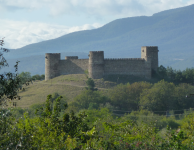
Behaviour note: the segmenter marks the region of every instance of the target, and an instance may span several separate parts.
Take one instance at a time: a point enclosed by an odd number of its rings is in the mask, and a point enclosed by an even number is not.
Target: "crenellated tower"
[[[158,53],[159,51],[157,46],[144,46],[142,47],[141,48],[141,58],[143,58],[147,61],[151,61],[151,69],[155,70],[156,71],[158,67]]]
[[[46,53],[45,56],[45,80],[47,80],[51,79],[60,75],[60,69],[59,69],[60,55],[62,54],[58,53]]]
[[[97,79],[102,78],[104,74],[104,51],[90,51],[89,54],[89,69],[88,67],[89,76],[90,78]]]

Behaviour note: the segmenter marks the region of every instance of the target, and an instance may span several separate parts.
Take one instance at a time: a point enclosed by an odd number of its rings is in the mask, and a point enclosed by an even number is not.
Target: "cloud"
[[[175,58],[172,60],[177,61],[175,60],[181,61],[185,60],[180,58]]]
[[[77,15],[84,14],[89,16],[102,17],[108,15],[113,15],[119,17],[126,17],[142,15],[151,15],[154,13],[169,9],[180,7],[188,5],[194,4],[194,0],[0,0],[0,8],[3,7],[3,8],[8,10],[19,9],[25,9],[30,10],[46,8],[49,9],[51,15],[55,16],[62,15],[70,14],[71,15]]]
[[[108,16],[114,19],[124,17],[138,16],[145,15],[151,15],[154,13],[174,8],[182,7],[188,5],[194,4],[194,0],[0,0],[0,14],[1,16],[4,12],[22,10],[26,10],[33,12],[33,11],[45,9],[48,10],[51,16],[69,15],[73,15],[77,16],[82,15],[90,17],[100,18],[106,17]],[[11,48],[17,48],[33,43],[39,42],[45,40],[53,39],[69,33],[82,30],[86,30],[100,27],[102,25],[96,24],[86,24],[82,26],[74,26],[70,27],[59,25],[53,24],[49,24],[37,22],[15,21],[0,19],[0,30],[1,36],[0,38],[5,37],[6,47]],[[27,13],[26,11],[22,13]]]
[[[92,24],[86,24],[82,26],[76,26],[70,27],[59,25],[42,23],[38,22],[17,21],[5,20],[0,20],[1,28],[0,27],[1,38],[5,37],[5,43],[4,47],[14,49],[19,48],[32,43],[36,43],[42,41],[56,38],[61,36],[72,32],[84,30],[88,30],[100,27],[101,25],[96,23]]]

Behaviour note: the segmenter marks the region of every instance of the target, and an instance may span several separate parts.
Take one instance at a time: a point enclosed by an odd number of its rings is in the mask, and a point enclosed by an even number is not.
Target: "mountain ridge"
[[[12,50],[9,54],[5,55],[8,59],[12,59],[28,57],[36,57],[36,55],[42,55],[44,60],[44,53],[53,53],[57,52],[61,53],[70,52],[74,52],[75,54],[78,52],[88,53],[90,51],[97,51],[101,50],[105,51],[105,57],[122,58],[127,58],[139,57],[141,56],[140,52],[141,46],[158,46],[160,51],[159,54],[159,59],[160,65],[169,66],[175,67],[175,69],[184,69],[189,66],[193,67],[192,63],[194,62],[192,58],[190,62],[186,61],[193,55],[194,45],[193,41],[194,37],[194,26],[193,28],[194,20],[191,14],[194,14],[194,5],[190,5],[188,6],[164,11],[154,14],[151,16],[143,16],[124,18],[118,19],[111,22],[97,29],[80,31],[64,35],[55,39],[44,41],[37,43],[31,44],[18,49]],[[179,68],[177,64],[179,64],[185,62],[185,65]],[[181,59],[183,61],[176,61]],[[177,60],[174,61],[175,57]]]

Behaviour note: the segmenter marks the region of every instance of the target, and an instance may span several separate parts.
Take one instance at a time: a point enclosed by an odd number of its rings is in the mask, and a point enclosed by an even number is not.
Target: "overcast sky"
[[[39,42],[45,40],[56,38],[61,36],[75,31],[92,29],[100,27],[116,19],[120,18],[138,16],[150,16],[157,12],[161,11],[185,6],[189,5],[194,4],[194,0],[0,0],[0,38],[5,37],[5,47],[10,48],[19,48],[29,44]]]

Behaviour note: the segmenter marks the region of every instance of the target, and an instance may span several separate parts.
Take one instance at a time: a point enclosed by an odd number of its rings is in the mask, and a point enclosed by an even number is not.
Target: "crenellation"
[[[72,59],[78,59],[78,56],[67,56],[66,55],[65,60]]]
[[[103,60],[146,60],[143,58],[106,58]]]
[[[158,53],[159,51],[157,46],[142,46],[141,49],[141,58],[104,58],[104,51],[90,51],[88,57],[89,55],[89,59],[78,59],[78,56],[66,56],[64,60],[60,60],[60,53],[46,53],[45,56],[45,80],[47,80],[51,79],[60,75],[71,74],[84,74],[87,69],[89,73],[89,77],[95,79],[103,78],[104,75],[117,74],[135,75],[147,78],[151,78],[151,74],[152,70],[156,70],[158,66]]]

